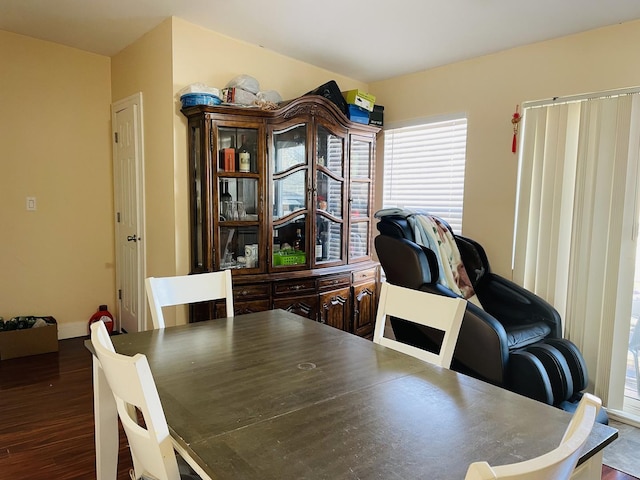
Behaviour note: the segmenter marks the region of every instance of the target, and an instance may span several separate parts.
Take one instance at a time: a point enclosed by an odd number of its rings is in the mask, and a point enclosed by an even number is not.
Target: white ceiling
[[[168,17],[173,15],[215,31],[364,82],[376,81],[507,49],[517,46],[640,18],[640,0],[305,0],[0,0],[0,29],[58,43],[109,56],[114,55]]]

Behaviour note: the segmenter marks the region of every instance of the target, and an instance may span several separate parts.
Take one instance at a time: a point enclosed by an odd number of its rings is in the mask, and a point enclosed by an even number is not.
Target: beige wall
[[[52,315],[58,320],[60,337],[86,334],[86,324],[99,305],[105,303],[115,311],[115,289],[112,176],[110,133],[110,58],[6,32],[0,31],[0,207],[0,316],[7,318],[19,315]],[[36,197],[37,211],[26,211],[26,196]]]
[[[526,101],[640,85],[640,64],[636,60],[640,51],[640,22],[631,22],[515,49],[406,76],[370,84],[369,89],[385,107],[385,124],[416,118],[463,112],[468,116],[468,135],[463,227],[464,234],[480,242],[486,249],[494,271],[510,276],[517,168],[517,156],[511,153],[512,128],[511,118],[516,105]]]
[[[176,271],[175,248],[174,173],[172,121],[173,109],[172,91],[171,34],[171,21],[168,19],[112,58],[112,96],[114,103],[142,91],[143,113],[145,205],[146,230],[142,236],[145,243],[147,274],[153,276],[174,275]]]

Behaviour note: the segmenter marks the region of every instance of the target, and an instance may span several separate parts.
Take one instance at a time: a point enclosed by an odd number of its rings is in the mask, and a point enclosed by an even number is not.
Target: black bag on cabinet
[[[332,80],[305,94],[306,95],[318,95],[322,96],[333,102],[346,116],[348,107],[346,101],[342,95],[340,89],[335,81]]]

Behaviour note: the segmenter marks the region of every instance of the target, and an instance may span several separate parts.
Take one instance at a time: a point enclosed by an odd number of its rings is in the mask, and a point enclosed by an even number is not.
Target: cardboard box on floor
[[[0,360],[2,360],[58,351],[58,341],[57,324],[52,317],[47,317],[55,322],[42,327],[31,328],[19,330],[5,331],[0,331]]]

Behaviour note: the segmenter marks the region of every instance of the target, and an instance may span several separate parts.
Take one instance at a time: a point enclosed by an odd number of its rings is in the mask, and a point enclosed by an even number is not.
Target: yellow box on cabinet
[[[349,105],[350,104],[355,105],[364,108],[369,111],[373,111],[374,106],[376,98],[374,95],[356,89],[343,92],[341,93]]]

